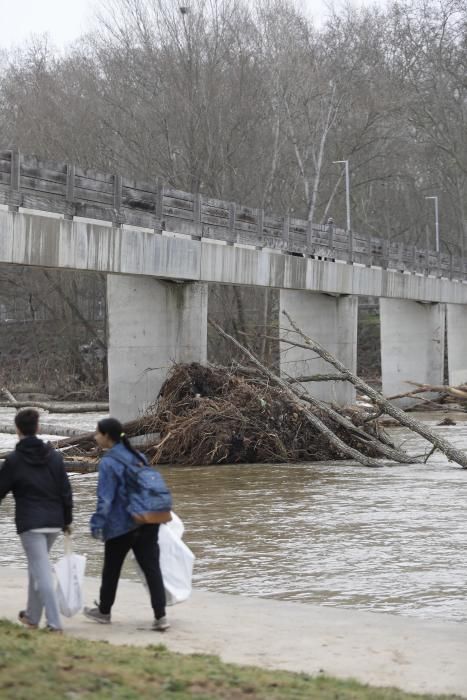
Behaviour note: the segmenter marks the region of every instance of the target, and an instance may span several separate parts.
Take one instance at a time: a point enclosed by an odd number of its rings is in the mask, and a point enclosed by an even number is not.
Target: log
[[[228,340],[244,353],[271,381],[280,387],[286,394],[294,406],[306,419],[311,424],[321,433],[323,434],[332,446],[343,454],[365,466],[374,467],[384,467],[384,463],[362,454],[357,450],[347,445],[339,438],[315,415],[304,407],[296,393],[293,391],[288,383],[273,373],[256,358],[257,357],[232,336],[227,333],[213,321],[209,320],[210,325],[223,337]]]
[[[85,462],[70,460],[64,460],[64,464],[66,472],[85,473],[92,473],[98,471],[98,463],[90,462]]]
[[[429,392],[444,393],[449,394],[457,398],[467,399],[467,391],[465,391],[460,388],[447,385],[430,385],[415,383],[417,382],[408,381],[407,383],[420,388],[418,393],[425,392]]]
[[[82,435],[82,430],[61,425],[57,425],[45,422],[41,420],[40,423],[40,430],[41,434],[64,436],[72,437]],[[12,434],[16,434],[16,428],[13,420],[7,423],[0,422],[0,433]]]
[[[309,375],[294,377],[289,377],[287,381],[291,384],[300,383],[314,382],[333,381],[347,381],[347,378],[340,374],[318,374],[314,375]]]
[[[287,380],[290,384],[310,382],[317,381],[315,382],[330,381],[347,381],[347,379],[340,374],[327,373],[327,374],[304,375],[304,376],[293,377],[289,376]],[[259,373],[258,368],[247,367],[236,363],[234,368],[243,374],[251,376]],[[218,369],[218,366],[210,364],[213,368]],[[261,336],[266,338],[269,336]],[[247,335],[242,333],[241,335]]]
[[[467,454],[463,451],[458,449],[442,437],[436,435],[422,423],[410,417],[402,410],[392,404],[378,392],[353,373],[318,343],[304,334],[286,311],[282,310],[295,332],[305,341],[301,345],[290,340],[280,339],[290,344],[313,351],[347,377],[349,381],[365,394],[379,407],[383,408],[385,413],[396,419],[400,423],[423,437],[447,456],[449,460],[453,461],[467,469]]]
[[[18,410],[24,408],[40,408],[49,412],[50,413],[85,413],[89,412],[106,413],[109,411],[109,404],[104,402],[88,403],[58,403],[38,401],[20,401],[12,400],[14,401],[0,402],[0,407],[11,407]]]
[[[460,388],[446,385],[430,385],[415,383],[417,382],[407,381],[406,383],[420,388],[412,390],[407,392],[390,396],[386,400],[393,400],[401,398],[407,398],[412,397],[421,399],[423,397],[418,397],[418,394],[431,392],[434,393],[448,394],[456,398],[467,399],[467,392]]]
[[[61,450],[68,447],[81,447],[82,449],[86,449],[90,446],[95,446],[95,431],[89,432],[81,433],[55,441],[53,443],[54,448]],[[144,426],[140,420],[138,419],[123,424],[123,430],[130,438],[141,435],[145,435],[146,433]]]

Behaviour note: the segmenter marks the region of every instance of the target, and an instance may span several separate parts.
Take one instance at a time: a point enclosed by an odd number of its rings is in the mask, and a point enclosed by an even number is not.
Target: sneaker
[[[166,631],[170,626],[166,616],[163,617],[158,619],[154,620],[153,624],[152,629],[156,631]]]
[[[84,607],[83,613],[88,619],[92,620],[101,624],[111,624],[111,613],[107,614],[101,613],[98,602],[94,601],[96,606],[95,608]]]
[[[37,629],[38,625],[31,622],[27,616],[25,610],[23,610],[19,612],[18,616],[18,620],[25,626],[30,629]]]
[[[63,629],[59,628],[56,628],[49,625],[48,624],[45,628],[45,631],[48,632],[52,633],[63,634]]]

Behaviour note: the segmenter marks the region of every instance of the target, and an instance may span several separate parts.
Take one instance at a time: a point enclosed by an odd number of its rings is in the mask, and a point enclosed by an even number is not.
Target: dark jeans
[[[105,541],[105,547],[104,564],[101,584],[99,609],[104,614],[109,614],[115,600],[117,588],[122,566],[128,551],[132,550],[140,567],[143,571],[149,588],[152,608],[157,619],[165,615],[166,597],[159,562],[158,530],[159,532],[159,524],[147,524],[139,527],[135,530],[118,537]]]

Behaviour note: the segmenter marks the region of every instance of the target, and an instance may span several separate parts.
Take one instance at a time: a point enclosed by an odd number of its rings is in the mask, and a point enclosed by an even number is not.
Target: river
[[[212,591],[273,598],[463,622],[467,621],[467,472],[435,453],[426,465],[402,465],[371,469],[347,462],[326,462],[285,465],[241,465],[161,469],[173,491],[176,510],[186,525],[185,540],[196,555],[194,585]],[[99,575],[103,546],[88,535],[88,521],[94,505],[97,475],[71,475],[75,498],[74,540],[76,551],[88,554],[87,575]],[[0,565],[25,567],[24,555],[13,527],[13,501],[8,496],[0,507]],[[426,423],[459,447],[467,449],[467,414],[454,414],[457,426],[435,427],[444,415],[430,413],[422,416]],[[428,443],[402,428],[392,428],[387,431],[412,454],[423,452]],[[138,578],[131,561],[126,561],[123,577]],[[14,436],[0,435],[0,447],[14,445]],[[95,417],[79,418],[84,429],[95,423]],[[61,416],[58,422],[71,424],[74,419]]]

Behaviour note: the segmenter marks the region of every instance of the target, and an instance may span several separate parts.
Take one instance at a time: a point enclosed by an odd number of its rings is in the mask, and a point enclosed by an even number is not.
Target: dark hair
[[[115,443],[122,443],[126,449],[141,460],[141,456],[139,452],[133,448],[128,438],[124,432],[122,424],[115,418],[110,417],[98,421],[97,426],[98,430],[101,434],[106,435]]]
[[[39,416],[39,412],[36,410],[29,407],[18,412],[15,417],[15,425],[23,436],[35,436],[38,430]]]

